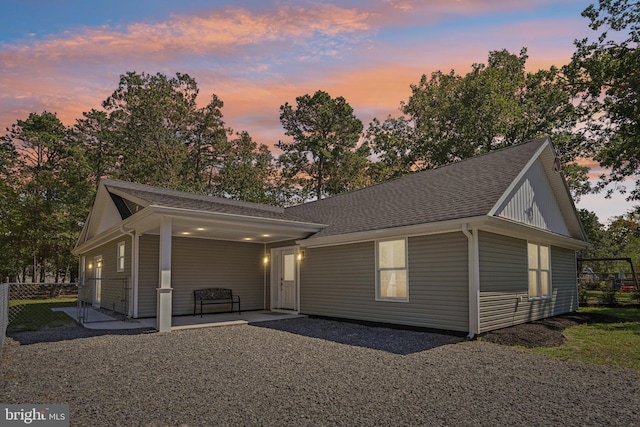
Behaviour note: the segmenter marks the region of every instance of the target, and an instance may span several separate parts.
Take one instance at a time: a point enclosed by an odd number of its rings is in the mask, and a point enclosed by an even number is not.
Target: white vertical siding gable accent
[[[571,236],[564,218],[540,159],[538,159],[523,176],[500,207],[496,211],[497,216],[509,219],[566,236]]]

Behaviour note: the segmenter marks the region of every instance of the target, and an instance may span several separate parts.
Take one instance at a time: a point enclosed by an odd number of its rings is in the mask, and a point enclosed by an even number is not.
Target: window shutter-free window
[[[382,300],[399,301],[408,301],[407,259],[407,243],[406,239],[393,240],[377,242],[377,259],[376,292],[376,299]]]
[[[117,248],[117,271],[119,272],[123,272],[125,268],[125,242],[119,242]]]
[[[528,242],[528,256],[529,294],[530,297],[546,297],[551,295],[550,259],[550,250],[549,246]]]

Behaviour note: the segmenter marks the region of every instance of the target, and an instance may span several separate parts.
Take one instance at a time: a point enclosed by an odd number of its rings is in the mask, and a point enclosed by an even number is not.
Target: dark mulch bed
[[[614,316],[596,313],[570,313],[558,316],[485,333],[479,336],[479,340],[491,342],[503,345],[516,346],[521,346],[529,348],[538,347],[555,347],[560,346],[566,341],[562,331],[569,327],[581,324],[606,323],[618,323],[625,322],[625,320]]]

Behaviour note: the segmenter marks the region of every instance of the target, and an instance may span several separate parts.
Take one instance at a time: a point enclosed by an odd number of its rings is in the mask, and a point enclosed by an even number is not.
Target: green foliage
[[[559,70],[554,67],[532,73],[525,72],[527,56],[525,48],[517,56],[505,50],[490,52],[487,64],[472,64],[472,71],[464,76],[457,75],[453,70],[448,73],[436,71],[429,77],[423,75],[419,83],[411,86],[412,94],[407,102],[400,105],[404,116],[400,118],[389,117],[384,122],[374,119],[367,132],[367,139],[386,169],[380,174],[381,180],[397,176],[413,171],[440,166],[545,135],[551,135],[565,168],[575,197],[590,191],[585,170],[574,161],[581,152],[581,137],[573,132],[578,116],[572,103],[570,93],[565,87]]]
[[[580,304],[585,306],[588,302],[589,297],[589,293],[585,286],[579,285],[578,288],[578,299]]]
[[[601,189],[609,182],[619,182],[628,177],[636,177],[636,187],[630,194],[629,199],[640,200],[640,182],[637,178],[640,165],[640,69],[640,49],[640,2],[632,0],[599,0],[598,5],[591,5],[584,10],[582,15],[590,20],[590,28],[601,33],[594,42],[586,38],[575,41],[576,50],[569,65],[564,70],[573,88],[573,93],[582,97],[582,105],[588,117],[585,129],[591,136],[587,150],[603,166],[612,170],[610,176],[602,176]],[[624,191],[624,186],[616,186]]]
[[[366,185],[368,178],[366,174],[367,158],[370,150],[366,144],[358,146],[358,140],[363,128],[362,122],[356,118],[350,105],[341,97],[333,99],[328,93],[319,90],[312,96],[307,94],[296,98],[296,107],[286,103],[280,107],[280,120],[285,130],[285,135],[291,137],[293,142],[280,142],[275,146],[283,151],[278,159],[285,185],[299,188],[303,199],[314,197],[319,199],[327,195],[336,194]]]
[[[47,271],[52,272],[56,281],[69,273],[73,274],[77,267],[77,262],[69,252],[77,240],[81,222],[86,218],[93,195],[92,187],[87,179],[88,169],[84,152],[80,146],[69,140],[67,129],[53,113],[44,112],[40,114],[31,113],[26,120],[18,120],[3,139],[3,144],[13,148],[4,148],[8,151],[13,150],[17,155],[17,161],[13,166],[14,179],[9,194],[13,194],[14,216],[9,221],[9,239],[12,244],[8,249],[7,257],[15,264],[6,273],[17,277],[21,267],[32,264],[31,276],[36,280],[43,281]]]
[[[600,287],[602,294],[602,303],[607,306],[614,306],[618,303],[617,292],[614,286],[604,283],[602,283]]]
[[[282,203],[274,189],[277,173],[272,155],[267,146],[262,144],[258,145],[247,132],[240,132],[236,138],[230,141],[230,150],[219,172],[213,179],[214,187],[219,189],[219,195],[239,200],[276,205]]]
[[[119,86],[108,99],[103,102],[103,106],[108,113],[108,139],[114,142],[115,154],[120,164],[114,172],[115,177],[146,184],[178,187],[183,183],[181,174],[188,157],[188,142],[192,136],[191,130],[195,127],[196,101],[198,90],[196,82],[190,76],[177,73],[176,78],[168,78],[162,74],[151,75],[131,72],[121,76]]]

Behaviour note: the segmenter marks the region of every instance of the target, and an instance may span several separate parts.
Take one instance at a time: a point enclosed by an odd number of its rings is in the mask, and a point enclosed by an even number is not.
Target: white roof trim
[[[366,242],[384,238],[397,237],[409,237],[457,232],[462,232],[463,229],[475,228],[479,230],[527,240],[534,239],[540,242],[576,250],[587,248],[589,244],[584,241],[560,235],[544,230],[499,217],[481,216],[433,223],[391,228],[346,234],[298,240],[295,242],[303,248],[311,248],[333,246]]]
[[[218,222],[222,224],[245,225],[251,224],[283,230],[293,231],[301,233],[312,233],[320,231],[326,225],[304,222],[291,221],[274,218],[265,218],[205,211],[196,211],[188,209],[167,207],[151,205],[134,214],[113,227],[76,246],[72,252],[76,255],[87,251],[120,237],[124,233],[123,228],[131,231],[144,232],[153,228],[157,225],[154,219],[164,216],[186,219],[199,219]]]

